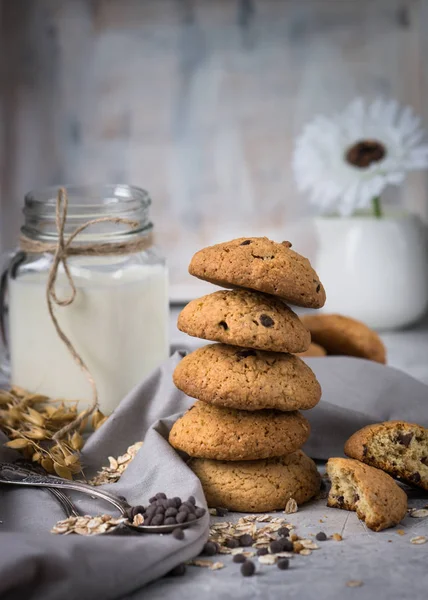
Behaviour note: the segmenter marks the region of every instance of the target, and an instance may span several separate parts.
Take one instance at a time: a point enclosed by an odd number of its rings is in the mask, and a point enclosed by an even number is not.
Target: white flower
[[[420,120],[409,107],[402,108],[395,100],[385,101],[378,99],[366,106],[362,99],[356,99],[341,113],[331,118],[319,116],[306,125],[301,135],[297,138],[293,158],[293,168],[299,191],[310,193],[310,202],[317,206],[320,213],[338,212],[343,216],[349,216],[359,209],[367,208],[375,197],[379,196],[388,184],[399,185],[404,181],[406,172],[428,168],[428,145],[421,144],[424,134]]]

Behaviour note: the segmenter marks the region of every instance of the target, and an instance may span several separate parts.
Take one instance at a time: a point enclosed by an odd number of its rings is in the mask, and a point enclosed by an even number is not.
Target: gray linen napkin
[[[208,517],[200,524],[187,530],[185,541],[176,541],[169,536],[145,535],[118,537],[86,538],[77,536],[56,536],[48,533],[53,524],[64,516],[46,491],[0,486],[0,589],[0,598],[82,600],[100,598],[105,600],[122,598],[135,592],[148,582],[162,576],[177,564],[198,554],[208,534]],[[199,505],[206,506],[199,482],[181,459],[168,444],[165,438],[178,414],[194,402],[175,389],[172,383],[172,372],[181,357],[176,353],[161,368],[129,394],[105,425],[92,435],[85,447],[83,457],[89,476],[106,463],[109,455],[118,456],[131,444],[144,438],[144,446],[118,482],[104,487],[127,497],[132,504],[144,504],[150,495],[159,491],[182,496],[195,495]],[[306,359],[323,386],[323,400],[314,410],[305,412],[312,425],[312,435],[305,449],[314,458],[326,459],[330,456],[342,454],[344,441],[355,430],[368,423],[394,418],[415,421],[428,426],[428,387],[397,370],[363,360],[340,357]],[[105,504],[72,494],[82,512],[97,514],[110,511]],[[0,447],[0,460],[13,460],[18,454]]]

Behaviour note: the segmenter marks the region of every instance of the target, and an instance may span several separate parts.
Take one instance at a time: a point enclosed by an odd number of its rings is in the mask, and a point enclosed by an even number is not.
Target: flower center
[[[387,154],[386,149],[382,143],[376,140],[366,139],[357,142],[346,151],[345,157],[347,162],[359,168],[367,168],[373,163],[381,161]]]

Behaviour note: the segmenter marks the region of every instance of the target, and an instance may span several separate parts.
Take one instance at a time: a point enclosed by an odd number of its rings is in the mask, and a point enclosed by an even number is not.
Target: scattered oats
[[[406,534],[406,532],[404,530],[400,529],[398,529],[396,533],[397,533],[397,534],[402,536]]]
[[[255,556],[255,552],[251,551],[247,551],[243,549],[245,548],[237,548],[230,551],[231,555],[241,554],[245,556],[246,558],[250,558],[254,556]]]
[[[301,552],[304,548],[304,546],[299,542],[294,542],[293,545],[293,549],[295,553],[301,553]]]
[[[67,535],[73,533],[86,536],[89,535],[96,535],[108,531],[117,525],[126,521],[128,521],[124,518],[113,518],[109,515],[91,516],[87,515],[79,518],[73,517],[60,521],[52,528],[51,533]]]
[[[124,454],[116,459],[113,457],[109,457],[109,466],[102,467],[101,469],[89,483],[90,484],[95,486],[102,485],[106,483],[114,483],[118,481],[123,473],[132,461],[143,444],[143,442],[137,442],[129,447]]]
[[[102,521],[99,517],[97,518],[92,518],[86,525],[87,528],[89,529],[93,529],[98,528]]]
[[[304,548],[298,553],[301,555],[307,556],[312,554],[312,550],[308,548]]]
[[[343,539],[341,535],[337,533],[335,533],[332,535],[332,539],[336,541],[342,541]]]
[[[261,515],[257,516],[255,520],[260,523],[263,522],[271,522],[275,519],[270,515],[266,514]]]
[[[258,561],[262,564],[267,565],[272,565],[276,563],[277,561],[277,556],[272,554],[267,554],[258,557]]]
[[[210,508],[209,510],[209,514],[212,516],[218,516],[217,514],[217,510],[214,508]]]
[[[280,552],[273,555],[276,556],[278,558],[293,558],[294,555],[292,553],[288,552]]]
[[[413,544],[417,544],[417,545],[421,544],[425,544],[428,540],[425,536],[418,536],[411,538],[410,541]]]
[[[291,498],[287,501],[284,512],[287,514],[290,514],[295,513],[298,511],[298,507],[297,503],[294,498]]]
[[[294,542],[295,541],[299,540],[299,536],[295,533],[290,533],[289,538],[290,536],[290,540]]]
[[[319,549],[319,547],[313,540],[307,539],[301,539],[300,542],[304,548],[314,550]]]
[[[202,559],[196,559],[189,561],[187,564],[204,568],[208,568],[211,570],[218,570],[223,568],[224,564],[221,562],[214,562],[210,560]]]
[[[353,588],[354,587],[361,587],[363,584],[363,582],[359,580],[350,580],[346,582],[346,586],[349,587]]]
[[[134,516],[132,523],[132,525],[137,526],[143,525],[144,521],[144,518],[142,514],[138,513]]]
[[[423,518],[428,516],[428,509],[424,508],[420,509],[414,509],[409,511],[409,513],[410,517],[417,518]]]

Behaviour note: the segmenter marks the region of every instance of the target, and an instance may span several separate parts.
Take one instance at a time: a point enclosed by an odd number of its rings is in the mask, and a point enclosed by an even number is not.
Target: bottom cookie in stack
[[[186,452],[191,458],[189,465],[200,480],[209,506],[245,512],[263,512],[285,508],[286,502],[292,498],[299,504],[307,501],[317,494],[320,488],[320,478],[314,462],[299,449],[306,441],[310,432],[309,423],[299,411],[284,412],[273,410],[263,410],[255,412],[219,407],[198,401],[173,425],[168,440],[174,448]]]

